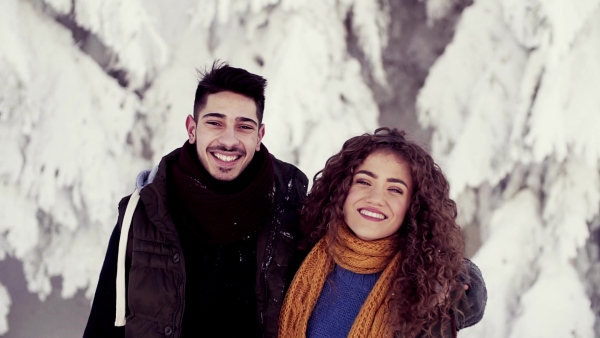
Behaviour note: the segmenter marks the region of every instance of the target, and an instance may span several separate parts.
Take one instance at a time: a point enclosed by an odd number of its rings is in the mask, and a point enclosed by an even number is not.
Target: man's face
[[[256,105],[253,100],[245,96],[231,92],[226,91],[208,95],[206,105],[198,112],[198,122],[196,123],[191,115],[187,117],[186,126],[190,143],[195,145],[200,161],[207,171],[216,179],[229,182],[239,176],[251,161],[256,151],[260,150],[260,144],[264,134],[264,125],[259,125]]]

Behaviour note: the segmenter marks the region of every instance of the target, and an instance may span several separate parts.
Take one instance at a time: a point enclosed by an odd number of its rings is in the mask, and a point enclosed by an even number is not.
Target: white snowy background
[[[192,110],[197,72],[218,58],[268,78],[265,144],[276,157],[296,164],[311,178],[348,137],[373,130],[385,121],[410,121],[410,117],[390,117],[382,102],[410,96],[400,82],[391,54],[414,60],[426,70],[405,69],[406,78],[423,77],[413,85],[413,100],[393,107],[397,115],[408,114],[421,124],[396,123],[428,147],[449,178],[470,248],[468,253],[484,273],[489,295],[486,313],[480,324],[460,332],[459,337],[525,338],[600,337],[600,249],[600,0],[414,0],[213,0],[168,2],[157,0],[3,0],[0,6],[0,296],[0,337],[81,337],[109,237],[116,220],[116,206],[120,198],[132,191],[136,173],[157,163],[162,156],[185,141],[184,119]],[[423,51],[434,27],[450,35],[433,57]],[[397,9],[421,8],[421,16]],[[409,41],[393,37],[425,37]]]

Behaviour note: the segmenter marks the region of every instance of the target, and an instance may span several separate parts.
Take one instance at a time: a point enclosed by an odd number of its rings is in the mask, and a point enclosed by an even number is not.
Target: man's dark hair
[[[208,95],[226,91],[230,91],[247,97],[253,100],[256,105],[258,121],[261,125],[263,116],[265,100],[264,92],[267,82],[265,78],[240,68],[231,67],[226,62],[215,61],[210,70],[199,71],[200,78],[195,95],[194,108],[194,120],[198,123],[198,113],[206,104]]]

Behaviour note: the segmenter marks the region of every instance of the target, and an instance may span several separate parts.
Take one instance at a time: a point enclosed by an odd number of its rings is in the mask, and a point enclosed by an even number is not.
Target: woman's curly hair
[[[388,151],[396,155],[409,166],[413,183],[413,195],[403,223],[396,234],[401,255],[401,265],[392,287],[390,309],[390,324],[403,338],[416,337],[433,337],[452,330],[450,317],[453,306],[463,294],[463,284],[467,275],[463,261],[464,244],[460,229],[456,222],[457,211],[455,202],[449,198],[449,184],[438,166],[422,147],[405,138],[405,133],[395,129],[379,128],[374,133],[353,137],[345,142],[340,152],[328,159],[324,169],[317,173],[302,212],[302,229],[305,235],[305,246],[309,247],[325,236],[336,237],[338,224],[344,224],[343,206],[352,182],[354,170],[373,152],[381,150]]]

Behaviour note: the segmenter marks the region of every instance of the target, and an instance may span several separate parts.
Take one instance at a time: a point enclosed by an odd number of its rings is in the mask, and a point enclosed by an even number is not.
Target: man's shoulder
[[[297,167],[293,164],[277,159],[275,156],[271,155],[272,160],[275,174],[278,179],[286,183],[292,180],[307,187],[308,183],[308,179],[306,175]]]
[[[122,197],[118,204],[118,207],[119,213],[124,213],[125,209],[126,208],[131,197],[131,194],[129,194],[129,195]]]

